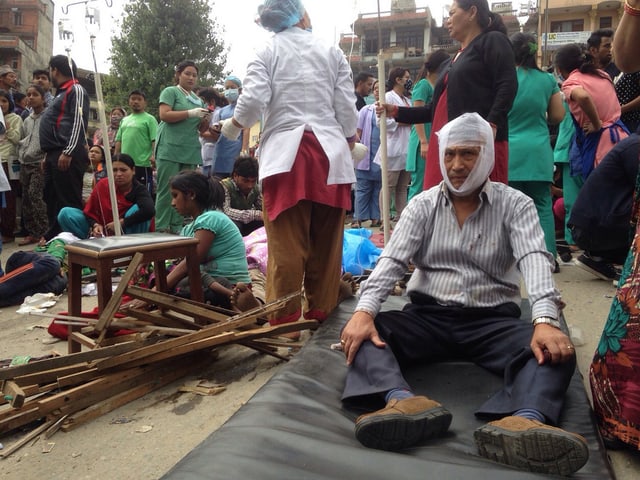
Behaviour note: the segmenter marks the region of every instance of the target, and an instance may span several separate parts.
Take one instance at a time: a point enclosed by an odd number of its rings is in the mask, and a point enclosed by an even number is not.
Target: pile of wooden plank
[[[225,345],[238,344],[284,359],[278,352],[278,346],[298,344],[284,342],[279,335],[318,327],[316,321],[302,321],[278,326],[259,325],[258,319],[281,308],[290,296],[240,314],[158,292],[129,286],[116,291],[97,321],[75,316],[55,321],[70,325],[70,341],[82,343],[84,351],[31,362],[23,365],[0,368],[2,396],[0,400],[0,436],[43,419],[43,424],[13,446],[4,449],[0,454],[4,458],[31,439],[40,435],[47,438],[59,429],[66,431],[204,367],[212,361],[211,349]],[[138,309],[129,310],[125,318],[115,318],[112,305],[119,305],[124,292],[129,296],[156,305],[156,310]],[[131,333],[113,338],[108,334],[116,330],[129,329]],[[127,276],[139,263],[133,260],[122,281],[127,281]]]

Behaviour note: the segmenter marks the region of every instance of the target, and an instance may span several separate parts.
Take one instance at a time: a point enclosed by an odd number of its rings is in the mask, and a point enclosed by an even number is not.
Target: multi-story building
[[[387,71],[397,66],[406,68],[415,76],[422,67],[426,56],[433,50],[444,49],[452,53],[458,50],[459,44],[450,38],[446,24],[447,11],[443,8],[443,26],[438,27],[428,7],[416,7],[416,0],[392,0],[390,12],[381,12],[378,19],[378,12],[368,13],[360,13],[353,25],[353,34],[341,35],[340,46],[350,62],[353,72],[368,71],[377,74],[377,56],[381,47],[385,55]],[[500,13],[510,35],[521,30],[535,33],[538,22],[538,15],[535,3],[531,0],[519,6],[521,10],[514,10],[511,2],[493,3],[493,10]],[[380,46],[377,37],[380,29],[382,42]]]
[[[342,35],[340,42],[340,46],[347,56],[354,72],[365,71],[377,72],[377,56],[381,47],[387,58],[387,70],[399,66],[405,67],[414,73],[424,64],[424,54],[431,49],[431,30],[435,23],[428,7],[416,8],[416,0],[392,0],[390,12],[381,12],[379,22],[378,13],[360,13],[353,25],[354,35]],[[378,35],[380,29],[382,42],[379,46]]]
[[[18,88],[22,90],[31,79],[31,73],[34,69],[45,68],[52,53],[53,37],[53,25],[54,5],[52,0],[1,0],[0,5],[0,64],[8,64],[18,73]]]

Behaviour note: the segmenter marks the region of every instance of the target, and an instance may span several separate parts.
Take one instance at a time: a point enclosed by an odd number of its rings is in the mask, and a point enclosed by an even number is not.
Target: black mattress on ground
[[[385,479],[510,479],[550,478],[544,475],[518,471],[489,461],[477,455],[472,432],[485,422],[476,419],[472,412],[501,386],[501,379],[468,362],[448,362],[419,367],[405,373],[416,393],[426,395],[442,403],[453,415],[453,421],[446,437],[397,453],[364,448],[354,437],[354,421],[359,412],[347,411],[340,400],[347,368],[342,353],[330,350],[329,346],[338,341],[341,327],[351,315],[356,302],[352,298],[340,306],[312,337],[305,347],[220,428],[206,439],[168,472],[164,479],[188,480],[195,479]],[[568,393],[560,427],[584,436],[589,443],[590,457],[588,463],[572,478],[601,480],[614,478],[596,427],[580,373],[576,371]],[[399,309],[406,301],[405,297],[390,297],[384,309]]]

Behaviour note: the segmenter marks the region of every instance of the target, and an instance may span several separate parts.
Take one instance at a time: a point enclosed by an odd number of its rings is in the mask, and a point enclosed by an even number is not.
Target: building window
[[[379,50],[380,46],[378,44],[378,34],[377,30],[367,30],[364,34],[364,55],[373,54],[377,54]],[[387,30],[382,30],[382,48],[384,49],[390,47],[390,32],[387,28]]]
[[[599,27],[600,29],[605,28],[612,28],[612,17],[610,16],[606,17],[601,17],[600,20]]]
[[[19,26],[23,25],[22,24],[22,12],[18,11],[13,11],[13,21],[14,25]]]
[[[97,109],[93,108],[90,108],[90,116],[92,120],[97,121],[99,120],[99,117]]]
[[[584,19],[575,19],[577,20],[556,21],[552,21],[550,25],[550,32],[573,32],[584,31]]]
[[[411,47],[419,49],[422,49],[424,45],[424,28],[413,28],[411,29],[400,29],[396,30],[396,46],[403,46],[407,48]]]

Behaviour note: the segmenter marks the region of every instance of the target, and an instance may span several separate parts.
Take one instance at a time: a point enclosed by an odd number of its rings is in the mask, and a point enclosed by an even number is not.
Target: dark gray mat
[[[550,477],[520,471],[496,464],[478,456],[473,441],[473,430],[484,423],[474,418],[473,411],[500,386],[502,380],[472,364],[464,362],[448,362],[412,369],[406,375],[417,393],[425,394],[443,403],[454,415],[448,436],[399,453],[384,452],[365,448],[354,438],[354,423],[357,413],[345,409],[340,401],[346,370],[343,353],[329,350],[329,345],[338,341],[340,329],[353,311],[355,299],[342,304],[301,351],[252,397],[232,418],[185,457],[163,478],[180,480],[203,479],[384,479],[529,479]],[[572,478],[605,480],[614,478],[596,428],[580,374],[576,372],[567,395],[561,426],[586,437],[590,447],[590,461]],[[386,309],[400,309],[406,298],[392,296],[385,304]]]

